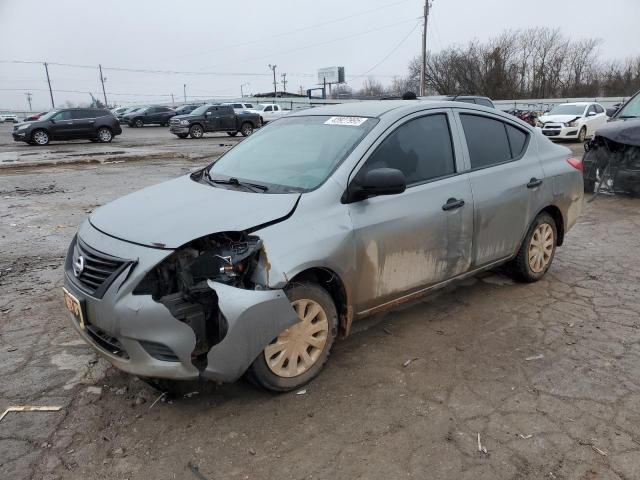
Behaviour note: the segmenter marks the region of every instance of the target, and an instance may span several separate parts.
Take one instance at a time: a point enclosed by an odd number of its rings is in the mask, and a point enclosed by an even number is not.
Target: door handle
[[[449,198],[446,203],[442,206],[442,210],[446,211],[455,209],[463,207],[465,204],[464,200],[460,199],[453,198]]]
[[[542,179],[538,179],[534,177],[530,179],[530,180],[527,184],[527,188],[532,189],[542,185],[543,181]]]

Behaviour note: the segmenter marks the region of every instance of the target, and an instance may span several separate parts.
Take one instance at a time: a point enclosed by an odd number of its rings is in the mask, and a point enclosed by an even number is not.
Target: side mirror
[[[398,169],[388,168],[377,168],[372,170],[367,171],[362,178],[356,177],[349,187],[344,198],[344,203],[352,203],[372,196],[400,194],[406,190],[406,181],[404,173]]]
[[[595,116],[597,113],[594,111],[590,111],[592,112],[588,112],[587,116],[590,117]]]
[[[205,116],[211,116],[212,114],[212,112],[211,111],[207,111],[205,114]]]
[[[608,117],[612,117],[613,116],[617,113],[618,109],[614,107],[611,107],[606,109],[606,114]]]

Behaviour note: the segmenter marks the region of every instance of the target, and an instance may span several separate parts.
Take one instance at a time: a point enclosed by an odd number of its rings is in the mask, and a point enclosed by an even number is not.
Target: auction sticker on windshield
[[[336,117],[331,117],[324,123],[328,125],[333,125],[354,126],[359,126],[366,122],[367,118],[363,117],[356,117],[338,116]]]

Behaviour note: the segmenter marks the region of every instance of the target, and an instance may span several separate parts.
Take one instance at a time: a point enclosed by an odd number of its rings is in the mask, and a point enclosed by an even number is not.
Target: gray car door
[[[406,295],[410,295],[466,271],[471,263],[471,240],[473,225],[473,204],[468,175],[460,172],[464,167],[458,134],[452,134],[455,127],[449,110],[442,110],[426,115],[422,112],[403,119],[374,145],[375,149],[357,172],[351,175],[356,179],[370,169],[387,167],[402,170],[407,180],[407,189],[403,194],[373,197],[349,205],[356,243],[356,259],[359,281],[354,291],[354,300],[358,314],[364,314]]]
[[[525,128],[500,116],[487,113],[460,109],[455,113],[461,126],[460,130],[466,140],[466,152],[470,170],[469,175],[474,201],[473,265],[479,267],[501,260],[516,254],[523,238],[534,217],[543,206],[544,198],[543,187],[544,175],[536,150],[528,148],[531,132]]]

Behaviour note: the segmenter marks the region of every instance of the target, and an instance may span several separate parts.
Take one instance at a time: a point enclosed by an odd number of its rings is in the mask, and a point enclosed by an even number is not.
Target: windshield
[[[640,118],[640,94],[636,94],[636,96],[629,101],[620,111],[616,116],[616,118]]]
[[[559,105],[553,108],[547,115],[571,115],[580,116],[584,114],[585,109],[585,105],[574,105],[567,104],[563,105]]]
[[[39,117],[39,120],[48,120],[54,116],[55,114],[59,112],[59,110],[53,110]]]
[[[202,105],[192,111],[191,114],[196,115],[200,115],[204,113],[210,106],[211,105]]]
[[[274,187],[286,190],[294,189],[300,191],[312,190],[322,184],[378,121],[374,119],[359,117],[306,116],[281,119],[275,124],[262,130],[245,140],[227,153],[211,166],[209,172],[210,177],[236,178],[241,181],[269,185],[269,191],[273,191]]]

